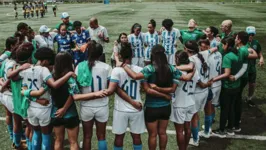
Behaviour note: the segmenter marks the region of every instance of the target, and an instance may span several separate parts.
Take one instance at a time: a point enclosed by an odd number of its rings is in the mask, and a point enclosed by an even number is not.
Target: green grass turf
[[[59,9],[57,13],[58,17],[54,17],[50,6],[49,11],[44,18],[35,19],[35,18],[25,20],[23,19],[21,7],[19,7],[19,19],[14,19],[13,14],[13,7],[4,6],[0,6],[0,49],[3,50],[5,39],[9,36],[13,35],[16,29],[16,25],[20,22],[27,22],[37,33],[40,26],[44,24],[51,28],[54,28],[56,24],[60,22],[60,13],[66,11],[71,15],[70,21],[81,20],[86,28],[90,17],[95,16],[99,19],[99,23],[107,28],[111,42],[107,46],[107,62],[110,62],[110,56],[112,52],[113,41],[117,39],[119,33],[124,32],[129,33],[132,25],[137,22],[142,24],[144,32],[148,31],[146,27],[150,19],[155,19],[157,22],[157,31],[160,28],[162,20],[166,18],[172,18],[174,22],[174,27],[181,29],[187,28],[187,23],[190,18],[194,18],[198,23],[200,29],[204,29],[210,25],[218,27],[224,19],[231,19],[233,22],[233,30],[238,31],[245,30],[245,26],[254,25],[257,29],[257,33],[256,38],[262,43],[262,48],[266,47],[265,39],[266,29],[265,31],[266,22],[261,20],[266,20],[265,11],[265,4],[235,4],[227,3],[223,5],[215,3],[185,3],[181,2],[175,3],[126,3],[105,5],[101,4],[66,4],[57,6]],[[241,120],[250,126],[242,129],[253,128],[252,132],[248,132],[242,131],[246,134],[255,135],[266,135],[265,131],[255,130],[257,126],[253,126],[249,124],[251,123],[262,126],[265,122],[266,108],[266,104],[264,101],[266,96],[264,87],[266,87],[264,80],[265,78],[265,70],[258,68],[256,98],[257,108],[253,109],[244,108],[243,120]],[[211,139],[201,141],[201,147],[197,148],[189,148],[192,149],[247,149],[266,149],[265,141],[242,140],[218,139],[213,138]],[[0,136],[0,149],[10,149],[11,142],[8,139],[6,127],[3,121],[0,121]],[[175,135],[169,135],[169,139],[167,149],[171,150],[176,148]],[[124,149],[132,149],[132,144],[130,135],[128,133],[124,142],[125,146]],[[107,134],[108,146],[111,150],[114,138],[113,134],[108,130]],[[113,95],[110,99],[110,115],[108,125],[112,126]],[[147,150],[147,134],[142,135],[144,149]],[[97,141],[94,135],[93,144],[93,149],[97,149]],[[168,130],[174,130],[173,124],[169,123]],[[0,111],[0,116],[4,117],[4,111],[1,106]],[[82,129],[81,127],[79,140],[82,140]],[[217,128],[218,123],[214,123],[213,129]],[[219,110],[217,114],[216,120],[219,120]],[[179,50],[183,49],[181,45],[179,45]],[[203,124],[204,119],[201,119],[201,124]],[[203,118],[203,113],[201,113],[201,118]]]

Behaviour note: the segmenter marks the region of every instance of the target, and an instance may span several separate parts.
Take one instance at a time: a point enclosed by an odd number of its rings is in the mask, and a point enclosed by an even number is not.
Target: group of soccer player
[[[176,130],[176,139],[179,149],[186,150],[189,144],[199,146],[199,136],[209,138],[211,134],[223,138],[241,131],[242,93],[245,86],[249,82],[249,94],[246,102],[251,108],[256,105],[251,101],[255,90],[256,72],[256,59],[259,59],[259,65],[263,66],[264,62],[259,42],[253,38],[257,34],[254,26],[248,26],[245,31],[236,33],[232,31],[232,20],[224,20],[221,25],[222,34],[215,26],[210,26],[203,30],[198,30],[196,21],[192,19],[188,21],[188,29],[180,30],[173,27],[174,23],[171,19],[164,19],[160,30],[156,32],[156,23],[153,19],[147,22],[148,32],[143,33],[141,24],[136,23],[132,26],[130,35],[122,32],[114,43],[111,65],[105,63],[105,43],[109,42],[108,30],[99,24],[97,18],[91,18],[87,30],[80,21],[70,22],[68,13],[64,12],[61,16],[62,23],[59,23],[53,31],[45,25],[41,25],[38,36],[26,23],[19,23],[14,35],[6,39],[6,49],[0,57],[1,66],[0,70],[1,102],[6,110],[6,124],[15,149],[25,148],[25,144],[29,150],[52,149],[52,144],[55,150],[64,148],[65,129],[67,132],[71,150],[79,149],[78,141],[79,125],[81,119],[83,129],[83,149],[91,149],[91,144],[94,122],[95,124],[99,150],[107,150],[106,127],[109,116],[109,96],[115,93],[113,116],[112,131],[115,135],[114,142],[113,150],[122,150],[124,137],[128,126],[132,137],[134,150],[142,150],[141,134],[148,130],[148,146],[150,150],[155,150],[157,146],[157,135],[159,139],[159,149],[165,150],[168,140],[166,131],[170,119],[173,122]],[[214,120],[216,107],[220,107],[220,125],[218,130],[212,130],[212,124]],[[200,133],[199,112],[204,110],[205,115],[204,120],[204,130]],[[141,99],[142,88],[146,96],[145,101]],[[54,144],[51,137],[53,131],[55,138]],[[21,141],[25,135],[26,144]],[[182,46],[185,50],[176,50]],[[57,51],[53,43],[57,43]],[[27,124],[23,129],[23,122]],[[80,105],[78,111],[76,104]]]
[[[29,2],[23,3],[22,9],[24,18],[25,19],[34,18],[35,14],[37,19],[38,17],[39,19],[39,14],[42,19],[45,15],[45,13],[48,13],[48,7],[46,2],[38,1],[40,2],[34,1],[36,2],[31,3],[33,2],[27,3]],[[17,20],[18,16],[18,9],[17,4],[15,1],[14,6],[15,17]],[[55,2],[52,6],[52,8],[55,18],[56,16],[56,14],[57,6]]]

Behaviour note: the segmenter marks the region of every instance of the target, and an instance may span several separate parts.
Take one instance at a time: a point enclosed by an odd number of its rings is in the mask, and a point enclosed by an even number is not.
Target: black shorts
[[[144,115],[146,123],[147,122],[153,122],[159,120],[169,120],[171,113],[171,105],[167,105],[169,106],[158,107],[154,108],[155,107],[146,107],[144,111]]]
[[[251,83],[256,83],[256,72],[252,73],[248,73],[248,82]]]
[[[77,117],[79,116],[74,116],[76,117],[66,118],[51,118],[51,125],[55,127],[59,126],[63,126],[68,129],[74,128],[78,126],[80,122],[79,118]]]
[[[56,8],[53,8],[53,11],[56,11]]]
[[[207,101],[211,101],[213,98],[213,93],[211,89],[209,89],[208,94]]]

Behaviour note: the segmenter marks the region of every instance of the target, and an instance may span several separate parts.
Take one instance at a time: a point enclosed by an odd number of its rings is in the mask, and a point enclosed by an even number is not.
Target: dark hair
[[[238,35],[238,39],[240,39],[242,44],[245,45],[248,43],[249,37],[248,33],[244,31],[240,31],[239,33],[238,31],[237,37]]]
[[[48,60],[50,63],[50,65],[53,65],[55,60],[55,54],[53,50],[47,47],[41,47],[43,48],[39,48],[34,55],[34,57],[38,60],[42,60],[40,61],[44,60]]]
[[[175,54],[175,62],[177,66],[181,65],[182,64],[189,64],[190,60],[189,62],[189,57],[187,53],[184,51],[177,51]]]
[[[131,45],[128,43],[123,43],[125,44],[121,44],[121,47],[120,54],[123,60],[123,62],[127,59],[131,59],[133,55],[132,48],[131,50]]]
[[[34,32],[34,31],[29,25],[29,29],[28,32],[30,33]]]
[[[54,79],[56,80],[60,78],[70,71],[73,71],[72,56],[68,52],[62,51],[58,53],[55,58],[54,73]]]
[[[213,34],[214,37],[216,37],[219,32],[219,31],[216,27],[212,26],[209,26],[210,30]]]
[[[11,46],[14,45],[18,44],[17,43],[17,38],[13,37],[9,37],[6,39],[5,48],[6,46],[6,50],[11,50]]]
[[[20,31],[22,29],[26,29],[28,26],[26,23],[22,22],[20,22],[17,26],[17,31]]]
[[[62,27],[62,26],[66,26],[66,24],[62,23],[59,25],[58,32],[60,34],[61,34],[60,31]],[[68,32],[68,31],[67,30],[67,32]]]
[[[97,43],[95,42],[97,41],[92,40],[89,45],[88,50],[89,54],[88,55],[88,63],[89,69],[93,69],[91,68],[95,65],[95,61],[99,59],[99,58],[103,53],[103,48],[101,44]]]
[[[166,28],[164,29],[170,30],[172,27],[174,23],[173,23],[172,19],[164,19],[162,23],[162,26]]]
[[[197,42],[193,40],[190,40],[185,43],[185,47],[187,48],[190,53],[197,54],[197,56],[200,60],[202,64],[203,71],[206,72],[207,72],[208,68],[207,62],[206,64],[204,57],[203,59],[202,53],[201,55],[199,52],[199,48]]]
[[[79,27],[83,26],[81,25],[83,24],[79,21],[75,21],[73,24],[73,26],[74,28]]]
[[[134,33],[134,29],[136,28],[140,28],[141,31],[142,27],[139,23],[136,23],[132,25],[134,26],[131,27],[131,34]]]
[[[166,87],[171,86],[173,82],[172,81],[173,76],[165,54],[165,50],[163,46],[157,44],[152,48],[151,55],[151,64],[154,66],[156,75],[155,84],[162,87]]]
[[[225,45],[226,43],[228,45],[227,52],[228,54],[228,52],[232,52],[236,54],[237,56],[238,53],[236,48],[235,47],[235,39],[231,37],[227,37],[229,38],[225,38],[221,40],[221,43]]]
[[[200,39],[198,43],[198,44],[200,47],[202,43],[206,45],[210,46],[210,41],[207,39]]]
[[[151,24],[155,29],[156,25],[156,21],[153,19],[152,18],[148,24]]]
[[[22,63],[27,62],[27,59],[28,61],[30,57],[31,58],[33,50],[34,50],[34,48],[32,44],[33,43],[28,42],[24,42],[26,43],[22,43],[21,46],[20,44],[16,51],[16,57],[17,61]]]
[[[127,34],[125,33],[120,33],[120,34],[117,40],[118,43],[121,43],[121,40],[120,39],[123,35],[127,37]]]
[[[25,38],[25,37],[20,31],[16,31],[14,35],[14,37],[18,39],[19,43],[20,44],[24,42]]]

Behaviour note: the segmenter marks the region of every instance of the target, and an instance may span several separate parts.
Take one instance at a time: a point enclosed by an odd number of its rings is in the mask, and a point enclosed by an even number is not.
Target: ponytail
[[[103,53],[103,47],[98,43],[95,42],[97,41],[92,40],[89,45],[88,50],[89,51],[88,64],[89,69],[91,70],[94,65],[95,65],[95,60],[96,62]]]

